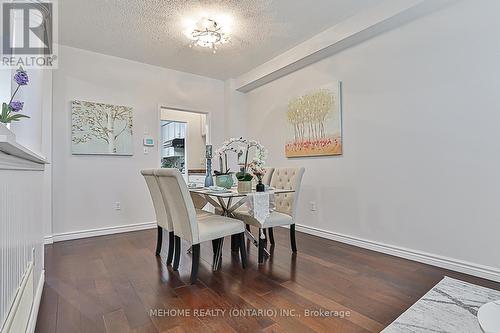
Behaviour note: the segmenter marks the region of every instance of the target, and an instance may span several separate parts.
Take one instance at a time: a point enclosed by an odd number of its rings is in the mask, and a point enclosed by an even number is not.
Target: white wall
[[[54,71],[53,118],[53,234],[155,221],[154,213],[149,195],[143,179],[139,173],[140,169],[159,166],[157,146],[147,155],[143,155],[142,138],[144,131],[158,138],[159,105],[207,112],[211,113],[213,134],[212,139],[216,145],[223,141],[224,84],[220,81],[180,72],[63,46],[60,46],[59,69]],[[134,157],[100,156],[73,156],[70,149],[71,119],[70,102],[75,99],[131,106],[134,110]],[[114,204],[117,200],[121,202],[122,211],[114,211]]]
[[[246,123],[242,120],[245,118],[246,110],[246,97],[244,93],[236,91],[235,80],[233,79],[225,80],[224,87],[224,95],[225,127],[225,134],[226,138],[237,137],[244,135],[246,128]]]
[[[174,121],[185,122],[187,123],[187,164],[188,169],[205,169],[206,165],[205,155],[206,137],[202,136],[201,125],[202,122],[201,117],[206,117],[204,114],[166,109],[161,109],[161,119]]]
[[[269,150],[269,166],[305,166],[306,170],[297,223],[332,232],[498,268],[500,221],[500,107],[498,100],[500,89],[500,42],[498,38],[500,2],[492,0],[463,1],[372,39],[254,90],[246,95],[247,136],[260,140]],[[309,90],[328,84],[335,79],[343,80],[344,100],[344,155],[340,157],[286,159],[284,155],[285,131],[285,113],[288,100]],[[309,207],[311,201],[317,201],[318,211],[312,212]]]
[[[8,103],[9,100],[11,96],[11,90],[12,74],[10,70],[4,69],[0,69],[0,104],[3,103]]]

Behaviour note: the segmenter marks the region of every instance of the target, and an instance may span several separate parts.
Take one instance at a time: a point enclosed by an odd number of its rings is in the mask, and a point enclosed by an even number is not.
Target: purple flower
[[[29,78],[27,74],[24,70],[20,68],[20,69],[17,70],[15,76],[14,74],[14,79],[18,85],[27,85],[29,81]]]
[[[18,101],[12,101],[9,105],[13,112],[18,112],[22,110],[24,106],[24,102]]]

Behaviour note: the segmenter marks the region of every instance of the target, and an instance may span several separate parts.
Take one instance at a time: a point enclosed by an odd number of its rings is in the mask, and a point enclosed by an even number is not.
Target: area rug
[[[445,277],[419,300],[381,332],[385,333],[416,332],[465,333],[482,333],[477,317],[477,312],[482,305],[491,301],[500,300],[500,291],[493,290],[447,277]]]

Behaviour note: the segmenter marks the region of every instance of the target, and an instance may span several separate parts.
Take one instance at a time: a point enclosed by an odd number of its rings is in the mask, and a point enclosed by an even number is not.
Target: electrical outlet
[[[310,204],[310,210],[313,211],[317,211],[317,205],[315,201],[311,201]]]
[[[119,202],[115,202],[114,207],[114,208],[116,211],[120,211],[121,209],[121,203]]]

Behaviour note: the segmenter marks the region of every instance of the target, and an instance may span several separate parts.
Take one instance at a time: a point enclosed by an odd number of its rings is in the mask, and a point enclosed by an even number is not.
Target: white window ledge
[[[0,124],[0,169],[13,169],[36,170],[43,170],[44,165],[48,163],[44,157],[33,152],[29,149],[18,143],[16,140],[15,134],[2,124]]]

